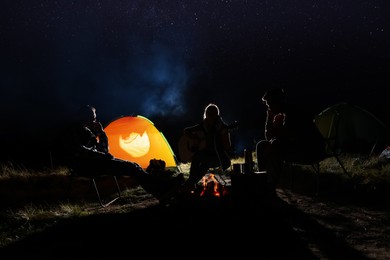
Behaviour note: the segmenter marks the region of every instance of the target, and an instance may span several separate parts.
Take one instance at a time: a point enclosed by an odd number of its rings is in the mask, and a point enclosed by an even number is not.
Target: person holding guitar
[[[229,130],[229,126],[221,119],[219,107],[215,103],[210,103],[204,108],[203,120],[194,126],[186,127],[183,132],[183,138],[189,142],[185,146],[192,154],[191,158],[185,158],[189,161],[191,161],[190,172],[189,177],[184,184],[185,187],[193,187],[207,172],[209,168],[216,167],[220,167],[224,172],[231,164],[230,156],[228,152],[232,145]]]

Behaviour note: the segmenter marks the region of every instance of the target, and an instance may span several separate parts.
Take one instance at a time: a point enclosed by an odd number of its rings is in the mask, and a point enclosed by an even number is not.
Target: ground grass
[[[72,201],[60,200],[54,203],[28,203],[24,205],[16,207],[6,207],[1,210],[0,217],[0,247],[3,247],[11,243],[19,240],[29,235],[43,230],[66,218],[79,218],[90,215],[97,214],[103,214],[109,212],[131,211],[140,202],[145,199],[150,199],[150,195],[144,192],[141,188],[136,186],[125,189],[122,194],[123,200],[122,205],[118,207],[114,206],[106,208],[102,208],[94,201],[81,199]],[[354,155],[345,155],[340,158],[349,174],[345,175],[340,166],[334,158],[330,158],[321,162],[321,176],[326,178],[327,186],[330,182],[334,183],[346,184],[350,187],[365,187],[372,190],[381,185],[390,186],[390,165],[387,160],[383,160],[376,157],[365,157]],[[15,165],[11,163],[7,163],[0,166],[0,181],[11,180],[20,180],[27,183],[32,182],[43,176],[57,176],[62,177],[70,175],[69,170],[65,167],[53,168],[37,171],[27,169],[21,166]],[[314,171],[308,166],[299,166],[299,169],[294,169],[294,172],[304,173],[304,177],[299,180],[299,176],[294,182],[295,184],[313,180],[306,177],[311,175],[314,179]],[[178,164],[179,170],[188,178],[190,164]],[[244,162],[244,158],[234,158],[231,165]],[[290,179],[287,175],[283,180],[284,185],[291,185]],[[225,174],[231,174],[233,170],[229,169]]]

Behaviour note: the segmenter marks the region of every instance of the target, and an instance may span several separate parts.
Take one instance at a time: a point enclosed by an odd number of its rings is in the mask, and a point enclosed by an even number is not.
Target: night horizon
[[[233,135],[238,152],[260,138],[263,133],[264,108],[260,101],[261,94],[273,87],[284,87],[291,102],[307,107],[313,115],[332,105],[343,102],[361,106],[389,125],[387,92],[390,51],[389,34],[387,24],[388,8],[385,1],[370,1],[359,3],[352,1],[317,3],[313,2],[297,3],[280,1],[236,2],[181,1],[176,3],[156,1],[145,3],[141,1],[122,2],[114,4],[110,1],[88,1],[81,3],[34,1],[6,1],[4,14],[1,24],[1,87],[3,91],[1,102],[2,141],[9,149],[22,150],[35,149],[50,150],[45,148],[70,120],[79,106],[90,104],[97,108],[98,118],[104,125],[121,116],[140,115],[148,117],[164,134],[175,151],[182,128],[199,122],[204,107],[211,101],[219,105],[224,120],[229,123],[239,121],[240,127]],[[15,139],[18,145],[12,145]]]

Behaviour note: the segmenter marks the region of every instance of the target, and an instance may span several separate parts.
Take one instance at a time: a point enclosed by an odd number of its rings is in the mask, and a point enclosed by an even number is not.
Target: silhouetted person
[[[68,164],[75,175],[93,175],[110,174],[118,176],[130,176],[148,192],[152,194],[158,199],[165,198],[166,194],[170,192],[170,189],[176,188],[180,186],[184,180],[181,174],[177,178],[173,178],[163,183],[161,181],[145,171],[137,163],[116,158],[109,152],[108,139],[101,123],[96,120],[96,109],[91,106],[85,106],[78,110],[75,121],[67,135],[65,146],[67,146]]]
[[[268,91],[263,95],[262,100],[267,109],[266,113],[265,132],[264,131],[265,139],[258,142],[256,146],[256,151],[258,167],[259,171],[267,171],[269,175],[269,182],[272,192],[277,183],[285,161],[292,162],[303,162],[307,163],[314,162],[322,158],[325,152],[325,143],[322,136],[314,122],[312,117],[308,111],[301,109],[286,102],[285,91],[281,88],[276,88]]]
[[[207,172],[209,168],[216,167],[220,167],[223,171],[230,167],[231,163],[230,157],[228,152],[231,147],[231,140],[228,126],[222,119],[220,115],[220,110],[216,104],[210,103],[205,107],[203,115],[203,120],[199,123],[193,126],[185,128],[183,134],[193,142],[193,147],[191,148],[194,152],[191,161],[190,174],[185,184],[186,187],[190,187],[196,184]]]

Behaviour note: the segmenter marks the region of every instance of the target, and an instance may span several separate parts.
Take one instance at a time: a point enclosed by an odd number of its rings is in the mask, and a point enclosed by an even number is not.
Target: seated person
[[[268,172],[271,189],[275,189],[284,161],[302,163],[313,163],[324,157],[325,151],[325,142],[322,136],[309,113],[305,110],[303,110],[286,102],[284,89],[280,88],[268,90],[263,96],[262,100],[267,109],[266,113],[265,132],[265,139],[258,142],[256,146],[257,161],[259,170]]]
[[[185,184],[186,187],[193,187],[207,172],[209,168],[216,167],[220,167],[223,171],[230,167],[231,163],[230,157],[228,151],[231,147],[231,141],[228,126],[222,119],[220,115],[220,110],[216,104],[210,103],[205,107],[202,121],[195,125],[184,129],[184,136],[193,141],[193,148],[194,152],[191,159],[190,174]]]
[[[147,191],[159,199],[166,196],[170,189],[179,188],[184,180],[182,174],[163,183],[160,179],[156,178],[152,175],[142,169],[137,163],[116,158],[109,152],[108,139],[101,123],[96,120],[96,109],[91,106],[84,106],[77,112],[77,119],[70,131],[68,131],[65,145],[68,159],[67,163],[75,174],[97,176],[101,174],[111,174],[117,176],[131,176]]]

